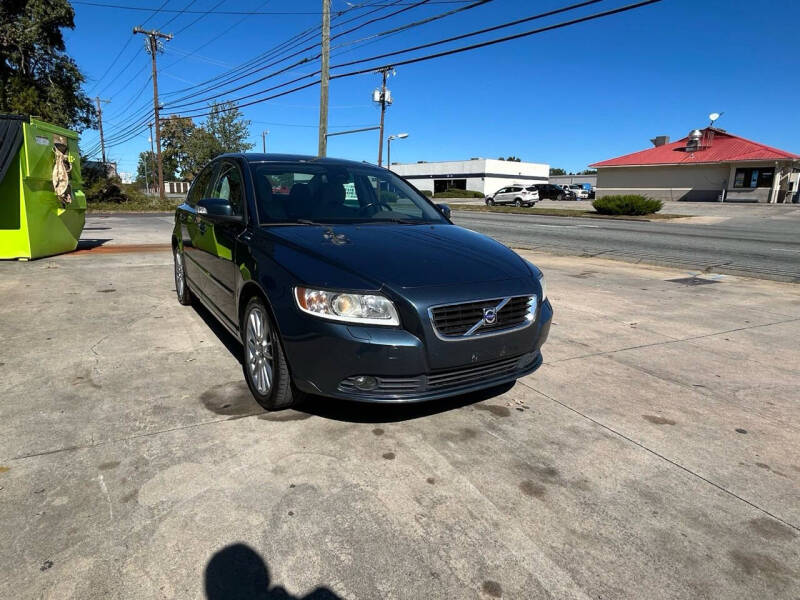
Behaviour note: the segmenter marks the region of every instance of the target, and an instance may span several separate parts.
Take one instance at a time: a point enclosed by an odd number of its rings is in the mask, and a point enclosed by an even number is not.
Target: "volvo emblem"
[[[486,324],[491,325],[496,323],[497,317],[497,312],[495,308],[484,308],[483,311],[483,319]]]

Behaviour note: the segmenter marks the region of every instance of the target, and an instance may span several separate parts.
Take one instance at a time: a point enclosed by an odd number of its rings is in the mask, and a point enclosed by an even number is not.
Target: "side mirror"
[[[441,203],[440,204],[436,204],[437,209],[449,220],[451,217],[451,209],[448,204]]]
[[[233,210],[229,201],[221,198],[205,198],[198,201],[196,207],[196,211],[198,215],[202,215],[215,222],[229,222],[234,223],[243,221],[242,216],[233,214]]]

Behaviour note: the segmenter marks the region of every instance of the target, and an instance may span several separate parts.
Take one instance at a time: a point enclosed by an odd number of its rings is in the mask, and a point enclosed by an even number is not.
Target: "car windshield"
[[[447,222],[436,208],[404,181],[389,171],[372,167],[307,162],[293,163],[251,163],[256,193],[259,222],[264,225],[294,223],[308,224],[325,223],[402,223],[406,224],[441,223]]]

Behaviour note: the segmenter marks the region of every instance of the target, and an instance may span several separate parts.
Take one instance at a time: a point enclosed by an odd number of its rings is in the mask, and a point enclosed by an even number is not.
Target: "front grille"
[[[536,357],[536,353],[529,353],[524,355],[506,358],[480,365],[435,372],[430,374],[411,377],[376,377],[377,385],[374,389],[366,391],[359,390],[354,383],[354,377],[343,380],[338,387],[339,391],[349,393],[356,397],[363,395],[371,397],[400,398],[432,392],[437,392],[469,386],[480,382],[496,380],[513,374],[532,364]]]
[[[479,366],[430,375],[427,378],[429,389],[446,389],[450,387],[455,387],[468,384],[485,379],[490,379],[512,373],[516,370],[519,357],[515,357]]]
[[[439,335],[446,338],[457,338],[462,337],[484,318],[484,310],[495,308],[504,298],[442,306],[430,309],[430,313],[433,325]],[[536,300],[535,296],[518,296],[510,299],[497,313],[495,324],[484,323],[471,335],[478,335],[515,328],[526,323]]]

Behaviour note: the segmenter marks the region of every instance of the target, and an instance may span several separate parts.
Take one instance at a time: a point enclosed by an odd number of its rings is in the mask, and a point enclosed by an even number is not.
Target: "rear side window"
[[[216,164],[212,163],[205,167],[195,179],[188,193],[186,203],[193,207],[196,206],[198,201],[209,196],[209,191],[212,181],[212,177]]]
[[[221,164],[220,172],[213,191],[209,197],[225,199],[229,201],[234,215],[243,215],[243,193],[242,176],[238,167],[230,162],[226,161]]]

